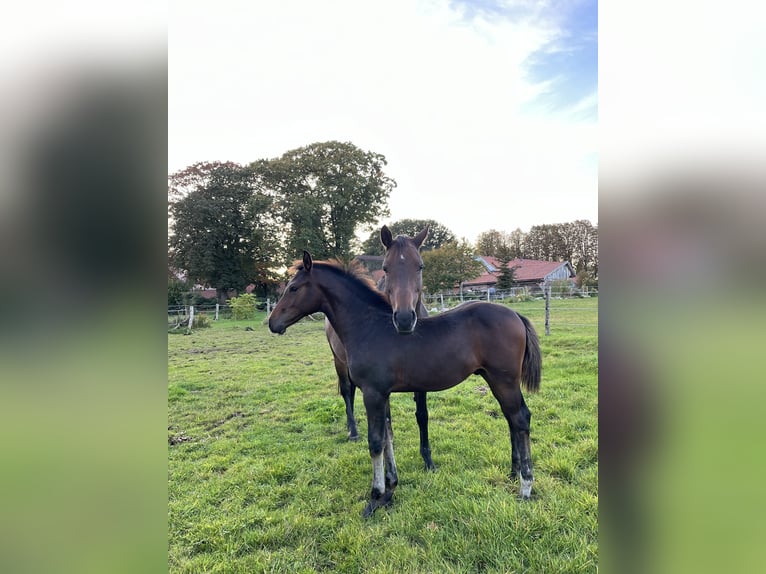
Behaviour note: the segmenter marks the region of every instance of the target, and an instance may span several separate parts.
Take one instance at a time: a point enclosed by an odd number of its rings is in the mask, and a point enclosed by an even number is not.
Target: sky
[[[428,0],[344,1],[285,0],[279,1],[171,1],[168,43],[169,61],[168,173],[172,173],[199,161],[233,161],[242,163],[278,157],[290,150],[323,141],[340,140],[386,156],[386,173],[398,183],[389,200],[390,214],[380,224],[407,218],[436,220],[469,242],[488,229],[529,231],[531,226],[585,219],[598,223],[597,72],[597,5],[595,1],[466,1]]]

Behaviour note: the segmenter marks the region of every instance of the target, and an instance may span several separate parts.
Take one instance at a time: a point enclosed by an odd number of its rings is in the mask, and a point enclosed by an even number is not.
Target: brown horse
[[[419,319],[417,331],[405,339],[391,325],[392,307],[388,300],[371,285],[330,262],[313,262],[309,253],[304,251],[303,264],[299,265],[269,319],[270,331],[281,334],[303,317],[319,311],[324,313],[345,345],[349,378],[362,390],[368,421],[368,444],[373,466],[373,475],[370,499],[363,512],[363,516],[370,516],[378,507],[390,504],[398,479],[393,447],[389,400],[390,392],[426,392],[442,390],[455,386],[473,374],[479,374],[486,380],[509,425],[512,451],[512,476],[521,475],[521,497],[528,498],[531,493],[533,478],[529,434],[531,416],[521,392],[521,383],[532,393],[540,388],[541,356],[537,335],[528,320],[505,306],[483,302],[469,303],[434,317]]]
[[[398,332],[402,334],[410,334],[414,331],[418,317],[427,317],[428,313],[421,299],[423,262],[420,255],[419,250],[428,234],[428,226],[414,237],[400,235],[395,238],[385,224],[381,230],[380,239],[386,250],[383,262],[383,270],[385,274],[376,287],[388,297],[392,305],[392,319]],[[349,440],[354,441],[359,439],[354,413],[354,406],[356,387],[348,375],[346,352],[342,342],[327,318],[325,324],[326,334],[333,356],[340,394],[344,399]],[[420,452],[427,470],[434,470],[435,466],[432,460],[428,432],[427,394],[423,392],[415,392],[416,416],[420,434]]]

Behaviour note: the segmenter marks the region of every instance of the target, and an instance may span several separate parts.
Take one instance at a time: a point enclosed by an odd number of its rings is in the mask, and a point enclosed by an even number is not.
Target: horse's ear
[[[384,225],[381,230],[380,236],[381,242],[387,249],[390,247],[393,241],[393,237],[391,232],[388,227]]]
[[[421,247],[427,236],[429,231],[429,227],[427,223],[426,227],[413,238],[415,245],[419,248]]]
[[[312,258],[309,252],[305,250],[304,249],[303,256],[303,262],[304,270],[308,272],[309,271],[310,271],[313,263]]]

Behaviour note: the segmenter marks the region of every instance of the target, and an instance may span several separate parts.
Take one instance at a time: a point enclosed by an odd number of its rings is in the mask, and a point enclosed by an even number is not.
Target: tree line
[[[272,295],[282,277],[278,274],[306,249],[317,259],[338,258],[346,261],[359,254],[380,255],[384,252],[379,240],[379,220],[389,215],[388,200],[397,182],[383,171],[387,163],[383,155],[358,148],[350,142],[329,141],[291,150],[276,159],[261,159],[246,165],[229,162],[199,162],[168,176],[168,268],[185,272],[186,283],[169,271],[169,303],[195,283],[216,288],[220,300],[230,291],[242,292],[247,285],[254,284],[258,295]],[[549,260],[567,260],[592,281],[598,276],[597,229],[586,221],[532,227],[527,234],[518,229],[510,233],[493,230],[482,233],[474,245],[456,237],[452,231],[436,220],[404,219],[389,224],[392,234],[414,235],[428,224],[430,233],[423,246],[424,282],[430,291],[443,290],[481,273],[483,268],[474,258],[476,254],[493,256],[503,260],[518,257]],[[367,239],[361,242],[356,239],[358,229],[369,232]]]
[[[531,226],[530,232],[524,233],[520,228],[509,233],[492,229],[479,235],[476,242],[476,250],[478,254],[494,257],[504,264],[516,258],[549,261],[569,261],[573,266],[577,274],[577,282],[581,285],[596,285],[598,277],[598,227],[587,220],[576,220],[571,222]]]

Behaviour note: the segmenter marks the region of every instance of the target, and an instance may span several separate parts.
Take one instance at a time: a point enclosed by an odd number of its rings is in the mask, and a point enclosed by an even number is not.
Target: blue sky
[[[530,55],[526,64],[528,76],[534,82],[549,82],[549,88],[539,99],[537,106],[554,110],[573,107],[583,103],[581,113],[586,117],[597,118],[597,100],[589,97],[597,91],[598,77],[598,39],[597,2],[560,2],[554,10],[562,10],[557,17],[562,34],[547,47]]]
[[[229,1],[217,2],[171,1],[169,45],[169,171],[174,171],[201,160],[231,160],[243,163],[282,155],[285,151],[320,141],[341,140],[387,156],[388,174],[399,183],[390,198],[391,215],[380,224],[404,218],[433,218],[470,241],[489,228],[507,231],[539,224],[588,219],[597,223],[597,29],[596,2],[452,2],[448,0],[392,0],[377,3],[342,0],[326,3],[297,0],[275,3]]]
[[[494,0],[464,1],[457,0],[449,3],[468,26],[478,20],[521,22],[529,22],[549,31],[550,39],[528,55],[521,67],[531,83],[544,85],[546,89],[525,107],[531,112],[553,113],[559,110],[569,110],[577,106],[583,117],[597,119],[597,99],[591,96],[597,91],[598,75],[598,8],[596,0],[561,0],[550,2],[506,2]]]

